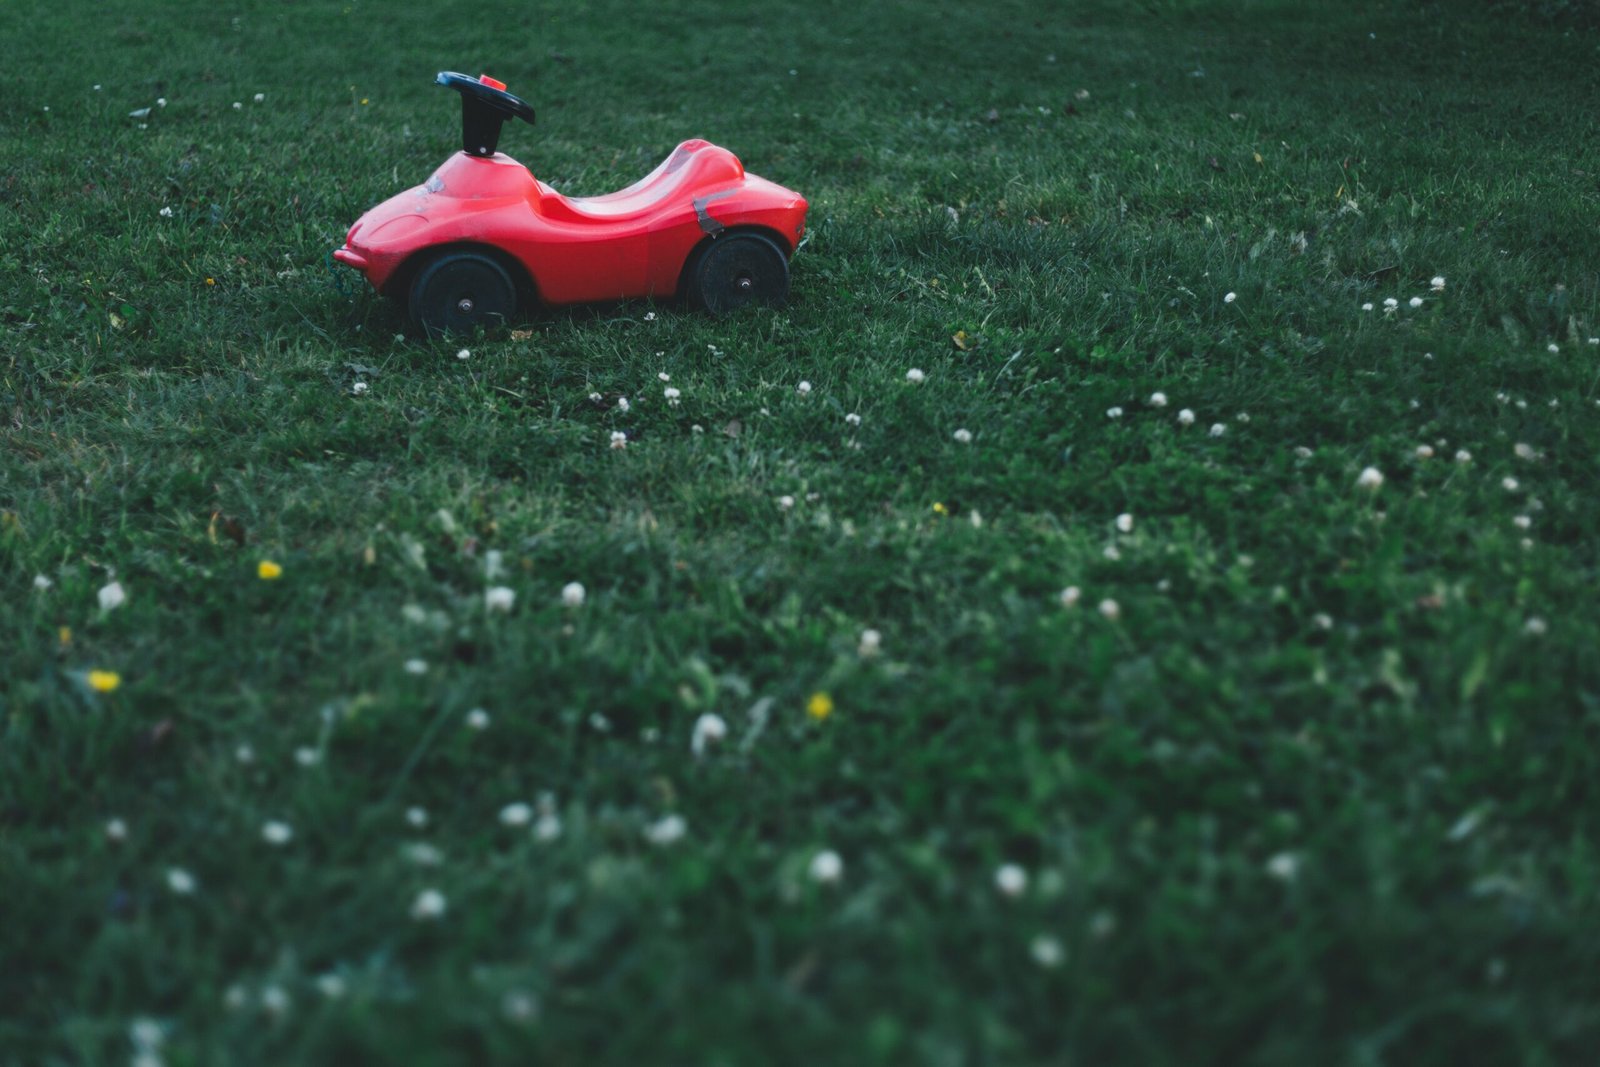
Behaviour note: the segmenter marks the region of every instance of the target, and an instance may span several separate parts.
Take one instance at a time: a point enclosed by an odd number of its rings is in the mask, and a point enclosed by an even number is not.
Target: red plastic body
[[[373,207],[353,225],[335,259],[362,272],[376,290],[404,299],[415,258],[437,248],[476,246],[496,249],[520,266],[540,302],[557,305],[676,295],[687,258],[696,246],[735,228],[754,228],[770,236],[790,255],[803,237],[807,201],[797,193],[749,173],[731,152],[702,140],[683,141],[649,176],[619,192],[590,198],[567,198],[533,176],[526,167],[501,153],[479,158],[458,151],[424,183]]]

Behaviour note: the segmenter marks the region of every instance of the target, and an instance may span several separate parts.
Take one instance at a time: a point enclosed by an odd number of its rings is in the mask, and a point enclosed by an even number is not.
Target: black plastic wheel
[[[419,330],[431,336],[446,334],[470,334],[477,328],[491,329],[509,320],[516,310],[516,288],[506,270],[495,260],[481,253],[455,252],[442,255],[421,268],[411,286],[408,301],[410,318]]]
[[[736,232],[713,239],[698,250],[685,273],[684,299],[716,316],[753,304],[775,306],[783,302],[789,290],[788,258],[773,240],[758,233]]]

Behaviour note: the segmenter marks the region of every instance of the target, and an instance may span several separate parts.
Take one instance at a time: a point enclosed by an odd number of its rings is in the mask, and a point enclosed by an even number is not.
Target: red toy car
[[[496,148],[503,122],[515,117],[534,122],[534,110],[493,78],[442,72],[436,81],[462,95],[463,150],[453,155],[424,183],[373,207],[353,225],[335,259],[362,272],[377,291],[406,303],[412,321],[426,333],[463,332],[508,320],[520,304],[535,300],[550,305],[678,296],[714,314],[751,304],[778,304],[789,288],[788,262],[803,235],[807,201],[798,194],[747,172],[733,153],[702,140],[683,141],[649,176],[619,192],[588,198],[564,197]]]

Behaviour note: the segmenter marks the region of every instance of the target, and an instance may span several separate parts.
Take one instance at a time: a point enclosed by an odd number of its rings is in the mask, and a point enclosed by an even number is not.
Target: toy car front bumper
[[[363,272],[367,270],[369,266],[368,259],[347,247],[343,247],[334,250],[332,254],[335,260]]]

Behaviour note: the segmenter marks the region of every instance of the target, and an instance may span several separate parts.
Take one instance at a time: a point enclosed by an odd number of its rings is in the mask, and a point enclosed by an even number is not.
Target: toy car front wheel
[[[408,300],[409,314],[414,325],[428,335],[469,334],[479,327],[490,329],[510,319],[516,309],[516,289],[506,270],[491,257],[474,252],[454,252],[442,255],[424,266],[417,274],[411,286]]]
[[[721,314],[754,304],[774,306],[783,302],[789,290],[789,273],[787,257],[774,241],[760,233],[729,233],[704,245],[692,259],[685,273],[684,297],[688,302],[714,314]]]

